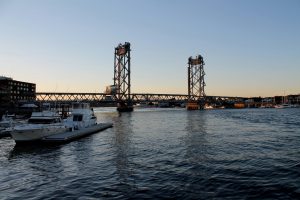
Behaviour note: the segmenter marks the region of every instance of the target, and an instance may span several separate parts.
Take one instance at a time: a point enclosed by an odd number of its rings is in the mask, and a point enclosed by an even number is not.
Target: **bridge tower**
[[[129,42],[125,42],[125,44],[119,44],[116,48],[115,46],[114,67],[114,87],[116,87],[116,98],[118,105],[117,110],[120,112],[129,112],[133,111],[133,107],[131,97],[131,90],[130,75],[131,71],[130,70],[131,62],[130,51],[131,51]]]
[[[204,78],[205,73],[204,70],[204,63],[203,58],[200,54],[195,58],[189,57],[188,62],[188,98],[187,109],[190,110],[194,110],[203,109],[204,105],[205,93],[204,89],[205,85]]]

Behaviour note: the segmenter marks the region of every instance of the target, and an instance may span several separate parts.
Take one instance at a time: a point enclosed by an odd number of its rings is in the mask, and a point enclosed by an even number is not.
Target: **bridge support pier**
[[[125,102],[119,102],[117,106],[117,111],[120,112],[132,112],[133,110],[133,105],[132,104],[128,104]]]
[[[199,102],[190,100],[188,101],[186,106],[187,110],[199,110],[200,108]]]

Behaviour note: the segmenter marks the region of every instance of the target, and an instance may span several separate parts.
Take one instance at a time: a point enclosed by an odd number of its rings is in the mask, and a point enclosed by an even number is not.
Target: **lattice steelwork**
[[[170,101],[179,102],[183,102],[187,101],[188,97],[188,95],[174,94],[155,94],[145,93],[147,94],[139,93],[134,93],[133,92],[132,97],[133,102],[142,102],[146,101],[157,102],[166,102]]]
[[[43,92],[40,92],[36,93],[36,100],[39,101],[44,102],[42,101],[49,102],[47,101],[66,102],[86,101],[88,101],[86,102],[93,101],[105,101],[106,99],[106,94],[102,93],[55,93]]]
[[[95,101],[100,102],[117,101],[113,97],[104,93],[55,93],[43,92],[39,92],[37,93],[36,94],[36,101],[43,102],[49,102],[53,101],[58,102],[74,102],[78,101],[91,102]],[[137,103],[140,102],[146,101],[161,102],[168,101],[187,102],[188,98],[188,95],[184,94],[162,94],[142,93],[132,93],[132,101]],[[207,99],[211,101],[219,101],[220,99],[223,101],[240,101],[246,98],[242,97],[219,96],[206,96]]]
[[[131,62],[130,51],[131,51],[129,42],[125,42],[125,44],[124,45],[120,44],[115,48],[114,67],[114,86],[116,86],[116,97],[119,102],[131,102],[131,96],[130,91],[131,87],[130,78],[130,60]]]
[[[204,89],[205,85],[204,78],[205,73],[204,71],[204,67],[203,67],[205,63],[204,64],[203,57],[200,55],[199,55],[195,58],[189,57],[188,62],[188,95],[190,100],[198,100],[201,98],[205,97],[205,93]]]

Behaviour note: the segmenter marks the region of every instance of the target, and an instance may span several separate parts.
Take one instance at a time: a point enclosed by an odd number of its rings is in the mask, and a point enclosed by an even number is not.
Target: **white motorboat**
[[[212,105],[204,105],[204,109],[206,110],[210,110],[216,108]]]
[[[69,131],[63,133],[45,137],[42,140],[42,142],[51,143],[61,143],[70,141],[79,138],[86,136],[99,131],[103,130],[107,128],[112,127],[112,123],[102,123],[98,124],[97,119],[95,115],[93,110],[88,103],[75,103],[77,104],[73,104],[72,112],[70,117],[68,117],[65,123],[69,129]]]
[[[65,132],[69,129],[68,128],[61,119],[60,115],[57,112],[49,110],[45,110],[47,111],[37,112],[33,112],[30,118],[29,117],[28,123],[14,126],[10,134],[17,144],[18,143],[27,142],[31,142],[39,140],[43,138],[44,137],[60,133]]]
[[[67,119],[65,123],[66,125],[71,131],[78,130],[90,127],[96,125],[97,119],[95,115],[93,110],[88,103],[73,103],[72,105],[72,109],[71,114]]]
[[[280,105],[275,105],[274,107],[279,109],[288,108],[293,108],[294,106],[290,104],[278,104]]]

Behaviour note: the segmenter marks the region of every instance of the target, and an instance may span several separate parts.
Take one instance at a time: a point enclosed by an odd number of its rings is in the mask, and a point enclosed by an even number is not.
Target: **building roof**
[[[14,80],[12,78],[3,76],[0,76],[0,80]]]

